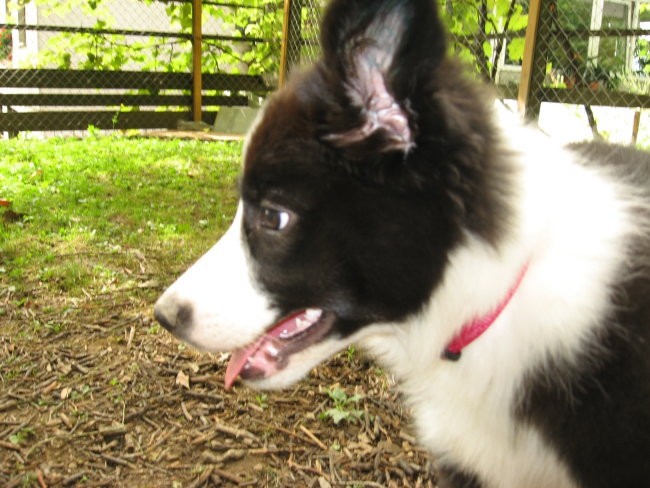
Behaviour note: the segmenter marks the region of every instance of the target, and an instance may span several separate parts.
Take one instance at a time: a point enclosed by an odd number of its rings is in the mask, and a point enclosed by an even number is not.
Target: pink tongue
[[[262,348],[268,345],[268,349],[270,349],[275,339],[289,339],[293,335],[298,333],[307,328],[306,325],[311,325],[316,322],[320,315],[320,311],[312,310],[304,310],[304,311],[294,314],[282,320],[277,324],[263,336],[251,344],[242,348],[233,351],[226,370],[224,383],[226,390],[230,388],[246,365]],[[274,362],[272,358],[258,358],[256,362],[256,366],[263,365],[263,369],[267,372],[271,372],[275,371]]]
[[[233,384],[248,361],[249,357],[251,356],[260,348],[266,337],[264,336],[249,346],[233,351],[226,369],[224,385],[226,390],[230,389]]]

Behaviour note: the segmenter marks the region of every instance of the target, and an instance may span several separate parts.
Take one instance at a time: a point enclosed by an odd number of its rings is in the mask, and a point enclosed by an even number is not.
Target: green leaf
[[[356,394],[347,399],[347,402],[352,403],[357,403],[364,397],[360,396],[362,395]]]
[[[521,61],[523,58],[525,44],[525,40],[522,38],[517,38],[509,42],[507,46],[509,59],[513,61]]]
[[[332,408],[330,409],[329,409],[324,412],[326,416],[330,418],[335,424],[339,424],[342,420],[348,419],[349,413],[336,408]]]
[[[345,391],[339,388],[336,388],[328,390],[328,396],[336,403],[344,403],[347,398]]]

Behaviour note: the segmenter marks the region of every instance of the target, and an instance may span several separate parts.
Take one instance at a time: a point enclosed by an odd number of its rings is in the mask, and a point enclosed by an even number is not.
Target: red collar
[[[509,290],[504,299],[499,303],[497,307],[487,314],[483,316],[476,318],[465,324],[457,335],[452,339],[443,352],[442,357],[449,360],[456,361],[461,357],[462,350],[482,335],[495,321],[507,306],[519,287],[528,268],[527,263],[520,272],[514,284]]]

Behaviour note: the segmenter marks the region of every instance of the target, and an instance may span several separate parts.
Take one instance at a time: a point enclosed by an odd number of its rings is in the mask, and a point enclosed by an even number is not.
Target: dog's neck
[[[448,360],[455,361],[459,360],[463,349],[479,338],[483,333],[487,331],[508,305],[513,297],[516,293],[525,275],[528,268],[528,263],[526,263],[521,270],[513,285],[508,291],[505,296],[496,307],[486,314],[475,318],[464,325],[458,333],[456,334],[445,348],[442,354],[443,358]]]

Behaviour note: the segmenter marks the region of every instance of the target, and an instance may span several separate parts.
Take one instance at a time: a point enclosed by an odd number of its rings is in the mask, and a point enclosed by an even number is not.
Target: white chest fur
[[[623,200],[624,192],[598,173],[572,163],[573,154],[551,146],[544,137],[520,126],[508,131],[517,142],[514,152],[521,165],[519,196],[514,204],[520,213],[509,237],[498,250],[468,235],[467,243],[453,253],[442,283],[435,291],[426,309],[406,323],[378,326],[361,341],[397,378],[412,409],[420,441],[439,459],[478,474],[483,482],[493,487],[576,487],[567,468],[535,428],[518,422],[513,413],[520,399],[524,376],[534,368],[542,367],[547,357],[575,358],[594,334],[608,310],[612,284],[626,256],[625,237],[633,228],[626,208],[634,204]],[[458,363],[442,360],[439,355],[453,335],[468,321],[493,309],[503,298],[526,262],[529,268],[513,299],[494,323],[478,340],[467,347]]]

